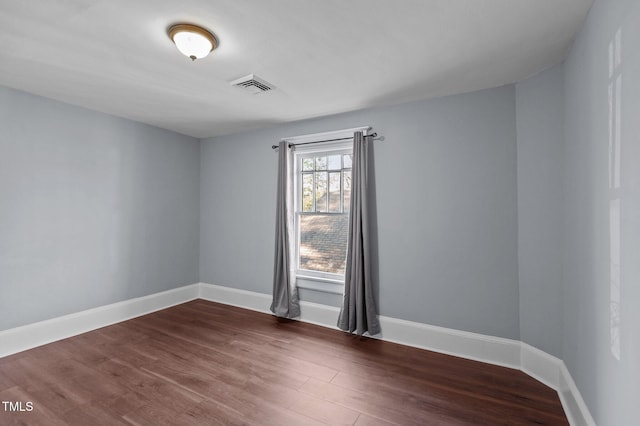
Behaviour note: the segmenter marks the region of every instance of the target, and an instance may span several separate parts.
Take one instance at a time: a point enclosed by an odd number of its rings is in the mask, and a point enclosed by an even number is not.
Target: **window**
[[[330,148],[326,147],[296,148],[295,161],[295,174],[296,178],[295,193],[296,269],[297,276],[336,282],[344,282],[349,218],[349,206],[351,190],[351,175],[352,141],[346,144],[334,145]]]
[[[357,131],[367,132],[370,127],[359,127],[345,130],[287,138],[285,140],[295,145],[293,182],[294,200],[295,265],[298,287],[332,293],[341,294],[343,289],[347,247],[351,193],[351,176],[353,144],[352,135]]]

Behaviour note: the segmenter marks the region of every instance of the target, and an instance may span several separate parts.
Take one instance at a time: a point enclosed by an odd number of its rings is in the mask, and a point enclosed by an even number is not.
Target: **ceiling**
[[[202,138],[259,128],[279,123],[371,107],[494,87],[518,81],[562,61],[594,0],[583,0],[179,0],[30,0],[0,2],[0,84],[43,96]],[[179,53],[166,34],[168,26],[182,22],[200,24],[215,33],[221,44],[209,57],[193,62]],[[255,95],[230,86],[230,82],[251,72],[275,86],[276,90]]]

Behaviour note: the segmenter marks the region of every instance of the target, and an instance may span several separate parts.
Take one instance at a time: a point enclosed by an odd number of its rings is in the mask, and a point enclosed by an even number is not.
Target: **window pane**
[[[343,157],[344,164],[343,167],[346,168],[351,168],[352,166],[352,154],[344,154]]]
[[[302,170],[305,171],[312,171],[314,167],[314,159],[312,158],[303,158],[302,161]]]
[[[327,166],[327,157],[325,156],[321,156],[323,157],[316,157],[315,162],[315,170],[326,170]]]
[[[337,154],[339,155],[332,155],[328,156],[328,169],[331,170],[340,170],[341,168],[341,155]]]
[[[303,215],[299,216],[300,244],[299,269],[344,274],[346,257],[348,229],[348,215]]]
[[[315,212],[327,212],[327,203],[328,199],[327,186],[327,172],[316,172],[315,175],[316,184],[315,193],[316,207]]]
[[[345,213],[349,212],[350,207],[351,189],[351,170],[345,170],[343,174],[343,197],[344,197],[343,201],[344,211]]]
[[[340,198],[341,172],[330,172],[329,175],[329,212],[340,213],[341,211]]]
[[[304,173],[302,176],[302,211],[307,212],[313,212],[313,173]]]

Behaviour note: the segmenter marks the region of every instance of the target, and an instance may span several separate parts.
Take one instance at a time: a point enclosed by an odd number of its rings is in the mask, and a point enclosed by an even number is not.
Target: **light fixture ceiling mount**
[[[174,43],[180,52],[194,61],[205,57],[218,46],[218,41],[214,35],[209,31],[199,26],[191,24],[186,24],[182,23],[171,26],[168,30],[169,37]]]

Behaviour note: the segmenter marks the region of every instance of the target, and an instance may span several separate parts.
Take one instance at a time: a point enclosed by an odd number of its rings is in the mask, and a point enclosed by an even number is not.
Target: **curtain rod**
[[[353,137],[346,137],[348,138],[343,138],[324,140],[308,142],[301,143],[295,144],[291,144],[287,145],[290,147],[292,146],[305,145],[319,143],[338,141],[349,140],[353,139]],[[370,137],[374,138],[377,137],[377,133],[373,133],[369,135],[363,135],[363,137]],[[272,149],[276,149],[280,146],[276,145],[272,145]]]

